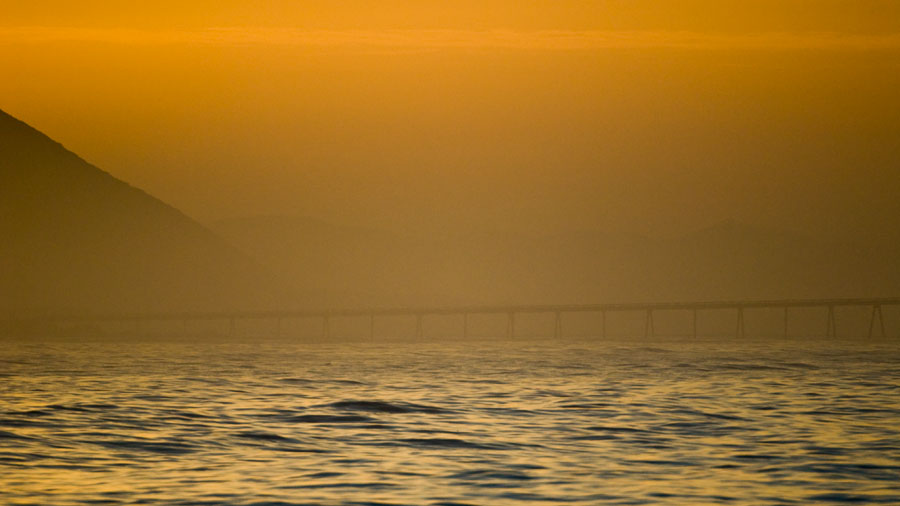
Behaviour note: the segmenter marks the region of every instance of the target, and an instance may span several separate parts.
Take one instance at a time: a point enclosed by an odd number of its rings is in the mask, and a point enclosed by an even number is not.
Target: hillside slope
[[[16,315],[74,311],[110,312],[115,311],[204,310],[273,306],[285,292],[276,288],[268,272],[233,247],[174,208],[96,168],[31,127],[0,110],[0,288],[0,312]]]

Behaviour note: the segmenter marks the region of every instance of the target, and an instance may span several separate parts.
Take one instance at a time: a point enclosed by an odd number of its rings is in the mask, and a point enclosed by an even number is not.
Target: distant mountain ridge
[[[35,129],[0,110],[0,237],[0,310],[7,314],[35,314],[74,311],[78,312],[190,310],[212,310],[232,308],[273,307],[285,293],[263,267],[196,222],[169,205],[91,165]]]
[[[754,226],[727,220],[673,239],[658,239],[588,230],[542,237],[478,234],[401,235],[383,231],[335,225],[304,217],[260,216],[250,218],[226,220],[210,224],[213,230],[279,272],[320,292],[326,287],[350,297],[330,301],[329,305],[355,306],[628,302],[833,297],[895,296],[900,289],[900,256],[882,243],[834,243],[793,232]]]

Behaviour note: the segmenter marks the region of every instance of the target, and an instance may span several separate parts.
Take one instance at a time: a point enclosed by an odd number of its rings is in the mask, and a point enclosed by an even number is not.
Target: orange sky
[[[149,6],[95,0],[82,2],[37,1],[5,7],[0,23],[0,108],[37,127],[93,163],[204,220],[251,214],[308,214],[335,221],[397,228],[447,226],[510,227],[534,232],[607,227],[652,234],[677,233],[728,218],[826,233],[876,232],[900,227],[900,5],[891,0],[474,1],[436,2],[161,1]]]

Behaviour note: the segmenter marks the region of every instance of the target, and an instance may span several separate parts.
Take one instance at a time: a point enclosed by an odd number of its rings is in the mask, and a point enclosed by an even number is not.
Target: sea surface
[[[0,504],[331,505],[429,505],[620,504],[687,505],[900,504],[900,341],[717,341],[635,340],[631,342],[567,341],[368,343],[316,344],[261,337],[226,340],[187,338],[132,341],[109,339],[0,340]]]

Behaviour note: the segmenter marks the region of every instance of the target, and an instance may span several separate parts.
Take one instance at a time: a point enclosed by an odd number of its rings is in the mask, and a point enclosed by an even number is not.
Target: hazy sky
[[[542,232],[584,228],[625,229],[648,234],[677,233],[727,219],[835,234],[899,229],[900,216],[900,2],[891,0],[421,1],[146,1],[23,1],[4,6],[0,24],[0,107],[53,137],[94,164],[203,220],[254,214],[307,214],[339,222],[391,227],[478,226]]]

